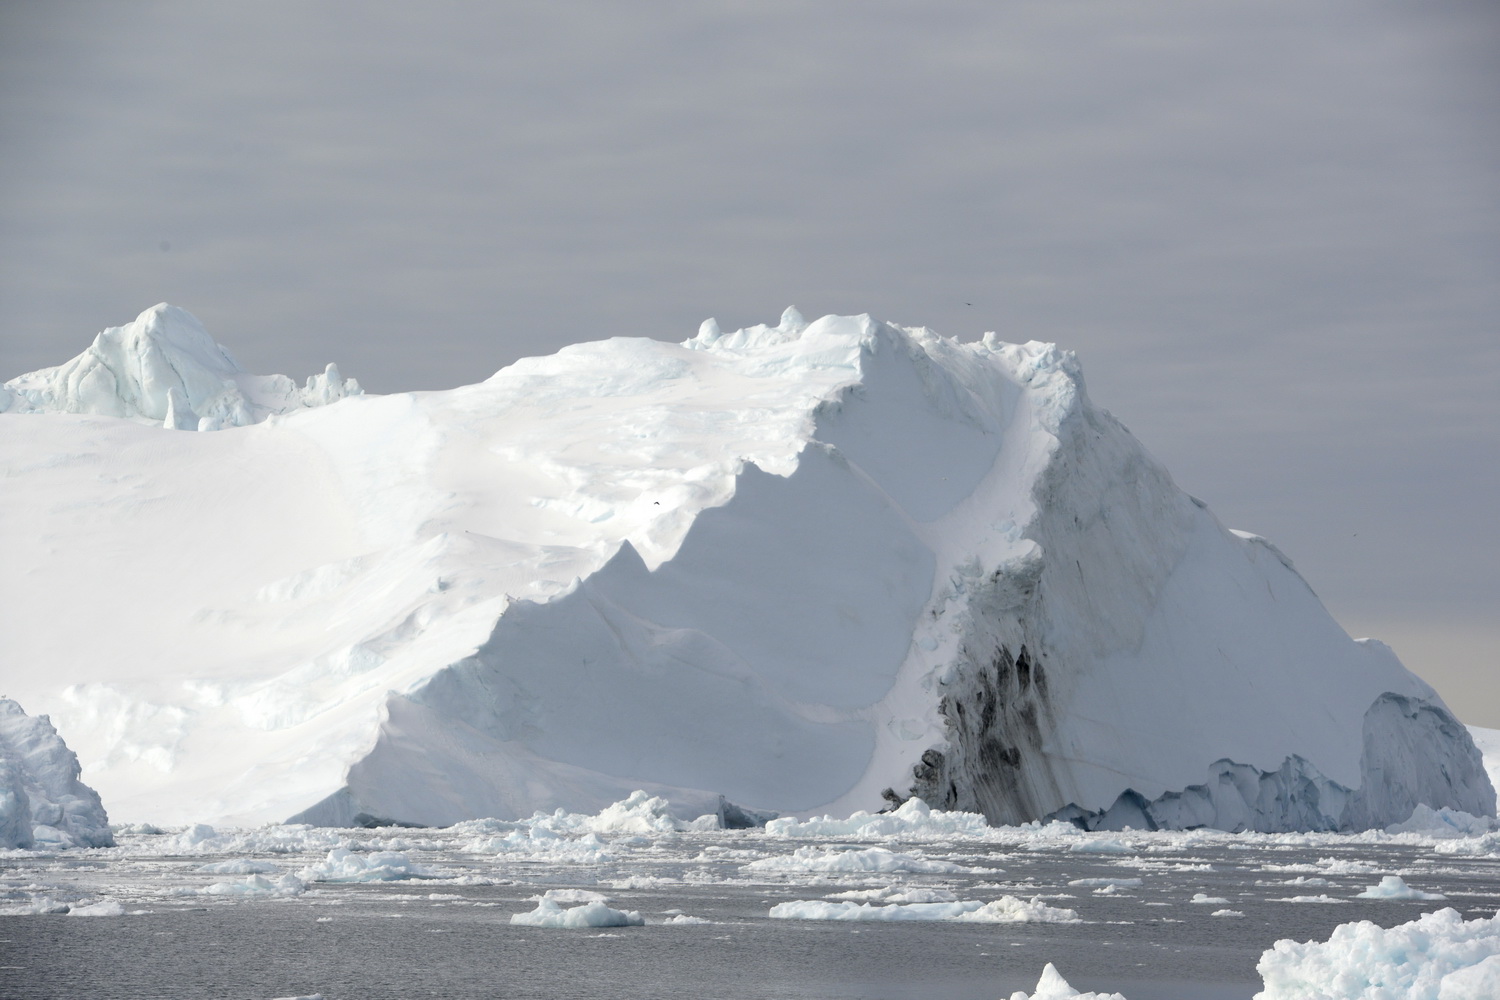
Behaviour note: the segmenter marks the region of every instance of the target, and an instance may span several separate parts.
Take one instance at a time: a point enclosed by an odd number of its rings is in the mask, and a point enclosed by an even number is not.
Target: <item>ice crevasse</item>
[[[1008,823],[1056,816],[1093,828],[1360,829],[1403,821],[1418,803],[1491,816],[1496,800],[1471,738],[1435,693],[1378,641],[1349,639],[1279,550],[1262,538],[1225,529],[1088,396],[1074,355],[1043,343],[962,342],[857,316],[804,321],[790,309],[777,325],[723,332],[711,321],[684,344],[616,337],[517,362],[477,385],[288,408],[213,434],[176,434],[127,420],[11,406],[0,439],[11,474],[0,538],[27,572],[3,583],[22,624],[13,646],[56,667],[22,679],[20,694],[56,719],[119,819],[446,823],[554,809],[594,812],[638,789],[665,797],[684,818],[715,811],[725,823],[877,807],[909,796]],[[92,623],[73,635],[48,627],[63,609]]]

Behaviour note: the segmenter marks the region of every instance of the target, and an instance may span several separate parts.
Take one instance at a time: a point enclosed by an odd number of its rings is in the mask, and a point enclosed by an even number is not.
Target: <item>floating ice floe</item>
[[[196,890],[188,890],[192,894],[225,897],[253,898],[258,897],[287,897],[301,895],[307,888],[305,880],[293,875],[284,875],[278,878],[272,879],[259,874],[251,874],[242,880],[214,883],[204,888]]]
[[[1081,923],[1076,912],[1070,909],[1051,907],[1034,898],[1028,901],[1011,896],[1004,896],[988,902],[973,900],[883,905],[845,901],[797,900],[780,903],[770,907],[769,916],[774,919],[861,921],[949,921],[983,923]]]
[[[641,926],[646,922],[639,912],[616,910],[599,901],[593,901],[565,909],[554,900],[543,898],[533,911],[511,915],[510,924],[541,927],[574,929],[600,927]]]
[[[881,873],[900,872],[935,874],[971,872],[977,870],[951,862],[930,860],[913,854],[896,853],[884,848],[877,847],[860,850],[846,850],[803,847],[795,850],[792,854],[768,857],[742,866],[744,871],[760,873],[777,872],[821,872],[834,873],[877,872]]]
[[[885,903],[944,903],[956,901],[958,897],[954,892],[944,889],[912,887],[888,886],[879,888],[859,890],[851,890],[829,894],[828,899],[867,901]]]
[[[441,877],[441,873],[412,863],[404,853],[384,851],[361,854],[342,848],[335,848],[322,863],[302,868],[296,876],[306,882],[370,882],[433,878]]]
[[[1421,891],[1407,885],[1401,877],[1396,875],[1384,876],[1378,885],[1368,887],[1363,891],[1357,894],[1355,898],[1366,899],[1411,900],[1446,900],[1446,895]]]
[[[68,910],[68,916],[121,916],[126,912],[122,904],[115,900],[102,900],[91,904],[73,905]]]
[[[988,824],[982,814],[971,812],[932,810],[921,798],[910,798],[890,813],[854,812],[845,819],[826,815],[809,819],[777,818],[766,823],[764,833],[769,836],[794,838],[827,837],[862,840],[893,839],[910,840],[963,839],[992,840],[996,830]]]
[[[349,847],[353,843],[347,833],[303,824],[278,824],[257,828],[220,831],[208,824],[199,823],[190,825],[171,835],[131,844],[122,849],[129,854],[175,855],[180,854],[289,854]]]
[[[661,922],[666,925],[706,925],[714,922],[707,919],[685,914],[680,913],[672,915]]]
[[[1119,993],[1082,993],[1075,989],[1065,980],[1052,963],[1047,963],[1033,993],[1028,994],[1023,991],[1017,991],[1012,994],[1010,1000],[1127,1000]]]
[[[1129,888],[1142,886],[1143,880],[1139,878],[1081,878],[1069,881],[1067,885],[1075,887]]]
[[[237,859],[229,861],[206,864],[194,869],[200,873],[223,875],[263,875],[273,873],[278,870],[277,866],[268,862],[257,861],[248,859]]]
[[[1445,908],[1387,930],[1368,920],[1336,926],[1328,941],[1300,943],[1282,939],[1262,955],[1257,967],[1265,985],[1255,1000],[1493,1000],[1500,995],[1500,916],[1465,921],[1455,909]]]
[[[1202,893],[1195,893],[1190,902],[1194,904],[1203,905],[1224,905],[1229,903],[1228,898],[1212,897]]]

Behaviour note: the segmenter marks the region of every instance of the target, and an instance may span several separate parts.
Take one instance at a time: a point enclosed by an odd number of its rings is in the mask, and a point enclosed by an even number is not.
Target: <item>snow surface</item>
[[[112,846],[113,840],[107,815],[97,793],[79,780],[80,766],[77,758],[57,733],[47,716],[29,717],[15,700],[0,697],[0,848],[55,848]]]
[[[939,809],[1007,823],[1058,815],[1089,826],[1358,829],[1405,821],[1418,803],[1492,815],[1495,801],[1467,732],[1382,643],[1349,640],[1282,555],[1263,538],[1226,531],[1087,396],[1073,355],[1046,344],[962,343],[860,316],[722,331],[710,323],[683,345],[619,337],[516,363],[476,386],[376,397],[316,385],[272,400],[182,311],[162,306],[105,335],[73,363],[13,380],[0,451],[9,476],[0,509],[9,651],[20,662],[46,664],[12,680],[11,691],[56,719],[119,819],[165,823],[441,824],[558,810],[591,815],[638,789],[666,805],[641,823],[757,823],[769,813],[845,815],[915,793]],[[221,434],[174,435],[118,416],[189,426],[188,410]],[[531,827],[488,834],[493,848],[550,834]]]

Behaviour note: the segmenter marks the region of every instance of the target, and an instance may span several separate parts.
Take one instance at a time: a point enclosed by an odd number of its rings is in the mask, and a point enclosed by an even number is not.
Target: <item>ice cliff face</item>
[[[79,780],[80,769],[77,757],[62,741],[46,716],[30,718],[14,700],[0,698],[0,849],[43,847],[53,848],[114,846],[107,816],[97,793]]]
[[[621,339],[575,346],[450,392],[357,398],[223,435],[169,435],[116,420],[0,419],[13,483],[0,529],[28,582],[4,584],[22,614],[21,649],[60,664],[25,692],[77,737],[93,780],[126,819],[441,823],[560,807],[592,812],[642,787],[688,816],[742,807],[788,813],[866,808],[914,794],[1006,823],[1058,815],[1088,825],[1354,829],[1403,821],[1417,802],[1492,815],[1496,802],[1471,740],[1435,694],[1379,643],[1349,640],[1282,555],[1262,539],[1225,530],[1087,396],[1074,357],[1049,345],[958,342],[853,316],[805,322],[790,309],[779,324],[725,333],[710,321],[684,345]],[[74,635],[47,628],[65,607],[94,624]]]
[[[246,373],[221,345],[217,344],[190,313],[164,303],[142,312],[134,322],[102,331],[86,351],[63,365],[23,375],[0,386],[0,410],[17,413],[60,412],[114,416],[161,424],[169,429],[212,430],[255,423],[270,415],[327,403],[362,392],[356,380],[343,378],[331,363],[323,374],[309,377],[301,389],[284,375],[258,376]]]

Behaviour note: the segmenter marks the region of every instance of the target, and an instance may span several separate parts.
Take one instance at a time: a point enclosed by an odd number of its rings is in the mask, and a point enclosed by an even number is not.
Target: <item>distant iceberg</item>
[[[518,362],[479,384],[443,391],[370,396],[333,374],[302,389],[245,375],[184,311],[159,305],[64,366],[11,381],[0,451],[10,473],[0,510],[11,647],[39,668],[11,681],[11,689],[59,719],[119,817],[165,823],[442,824],[545,812],[595,813],[641,788],[641,821],[665,830],[708,815],[727,825],[866,810],[922,799],[899,822],[927,824],[962,811],[998,824],[1057,819],[1088,827],[1363,830],[1408,821],[1417,805],[1489,817],[1496,801],[1470,733],[1386,645],[1345,635],[1283,554],[1261,537],[1225,529],[1112,416],[1090,403],[1076,358],[1048,343],[961,342],[855,315],[723,331],[711,320],[683,344],[617,337]],[[232,435],[176,435],[132,422],[16,416],[46,409],[109,414],[172,427],[250,424]]]

